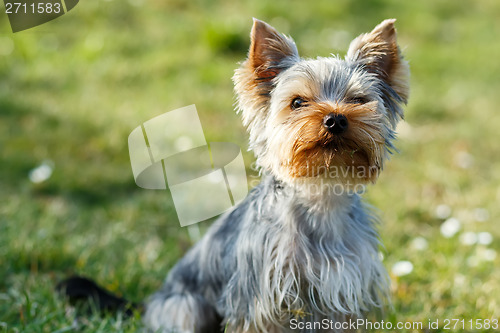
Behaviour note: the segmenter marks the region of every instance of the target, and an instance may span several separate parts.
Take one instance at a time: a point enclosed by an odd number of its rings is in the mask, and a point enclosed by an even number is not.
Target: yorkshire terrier
[[[152,331],[209,333],[218,332],[328,332],[347,331],[343,322],[363,317],[369,311],[384,307],[388,292],[388,276],[378,256],[379,239],[376,229],[376,219],[360,198],[359,189],[366,184],[375,182],[386,158],[392,150],[396,124],[403,116],[402,107],[409,97],[409,68],[396,42],[395,19],[382,21],[369,33],[363,34],[352,41],[344,60],[337,56],[312,59],[300,59],[294,40],[281,34],[265,22],[254,20],[248,57],[235,72],[234,79],[239,111],[249,132],[250,144],[262,175],[262,182],[253,189],[245,200],[217,220],[202,239],[171,270],[162,289],[152,296],[146,305],[145,322]],[[328,328],[306,325],[291,327],[291,322],[325,323],[326,319],[330,324]]]

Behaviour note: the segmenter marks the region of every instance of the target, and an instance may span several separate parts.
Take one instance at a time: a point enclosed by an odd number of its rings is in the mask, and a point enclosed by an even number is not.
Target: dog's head
[[[250,133],[250,147],[256,153],[258,165],[284,182],[306,181],[310,179],[327,179],[337,182],[367,183],[375,181],[391,148],[396,124],[403,117],[402,104],[406,103],[409,93],[409,66],[402,56],[396,41],[395,20],[384,20],[369,33],[361,35],[351,42],[345,59],[334,56],[328,58],[300,59],[294,40],[281,34],[265,22],[254,20],[248,57],[235,72],[234,79],[239,108],[245,125]]]

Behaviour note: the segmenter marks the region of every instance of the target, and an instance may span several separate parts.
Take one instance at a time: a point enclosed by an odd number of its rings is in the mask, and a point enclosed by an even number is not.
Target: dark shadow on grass
[[[35,196],[54,195],[61,195],[85,205],[100,205],[120,200],[141,189],[136,186],[132,174],[129,160],[127,142],[128,132],[124,129],[103,128],[86,121],[75,121],[69,117],[58,117],[41,110],[35,110],[17,102],[4,98],[0,98],[0,145],[3,151],[0,157],[0,179],[3,189],[0,194],[13,193],[20,190],[30,189]],[[49,180],[38,184],[33,184],[28,177],[30,170],[38,166],[45,159],[51,160],[55,164],[53,174]],[[123,139],[123,145],[117,148],[107,144],[107,131],[120,131],[120,135]]]

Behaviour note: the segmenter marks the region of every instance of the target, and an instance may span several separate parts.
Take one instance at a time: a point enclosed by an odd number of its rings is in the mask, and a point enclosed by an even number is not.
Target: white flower
[[[51,177],[53,170],[53,166],[52,168],[53,163],[50,161],[45,161],[40,164],[40,165],[33,169],[29,172],[28,176],[31,182],[36,183],[40,183],[45,181]]]
[[[452,211],[450,207],[448,205],[444,204],[441,204],[436,207],[435,216],[441,219],[445,219],[449,217],[450,216]]]
[[[492,249],[480,248],[479,248],[475,255],[470,256],[467,260],[468,265],[473,267],[478,266],[479,262],[490,261],[494,261],[497,255],[496,251]]]
[[[453,217],[449,218],[441,225],[440,230],[442,235],[446,238],[450,238],[454,236],[461,228],[461,222],[457,219]]]
[[[493,240],[493,236],[488,232],[481,232],[477,234],[478,242],[479,244],[483,245],[487,245],[491,244]]]
[[[460,235],[460,242],[464,245],[472,245],[476,243],[478,238],[475,232],[465,232]]]
[[[426,239],[422,237],[415,237],[411,243],[411,247],[416,250],[421,251],[422,251],[428,248],[428,243]]]
[[[481,251],[480,251],[479,255],[482,260],[487,261],[494,261],[497,255],[496,251],[492,249],[485,249]]]
[[[413,264],[409,261],[398,261],[400,262],[396,262],[392,267],[392,273],[396,276],[402,276],[410,274],[413,270]]]

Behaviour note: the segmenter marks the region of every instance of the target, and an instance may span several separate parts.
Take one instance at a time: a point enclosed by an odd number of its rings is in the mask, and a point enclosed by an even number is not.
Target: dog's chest
[[[266,287],[272,290],[277,297],[283,311],[294,316],[301,316],[303,312],[311,311],[312,304],[331,304],[332,299],[339,296],[325,291],[329,289],[328,284],[335,280],[342,279],[342,271],[339,266],[344,260],[342,253],[336,250],[336,238],[333,232],[340,232],[331,226],[327,228],[316,226],[317,230],[313,230],[314,226],[308,226],[289,231],[281,235],[273,251],[273,261],[269,262],[274,268],[265,270],[269,275]],[[299,221],[305,223],[307,221]]]

